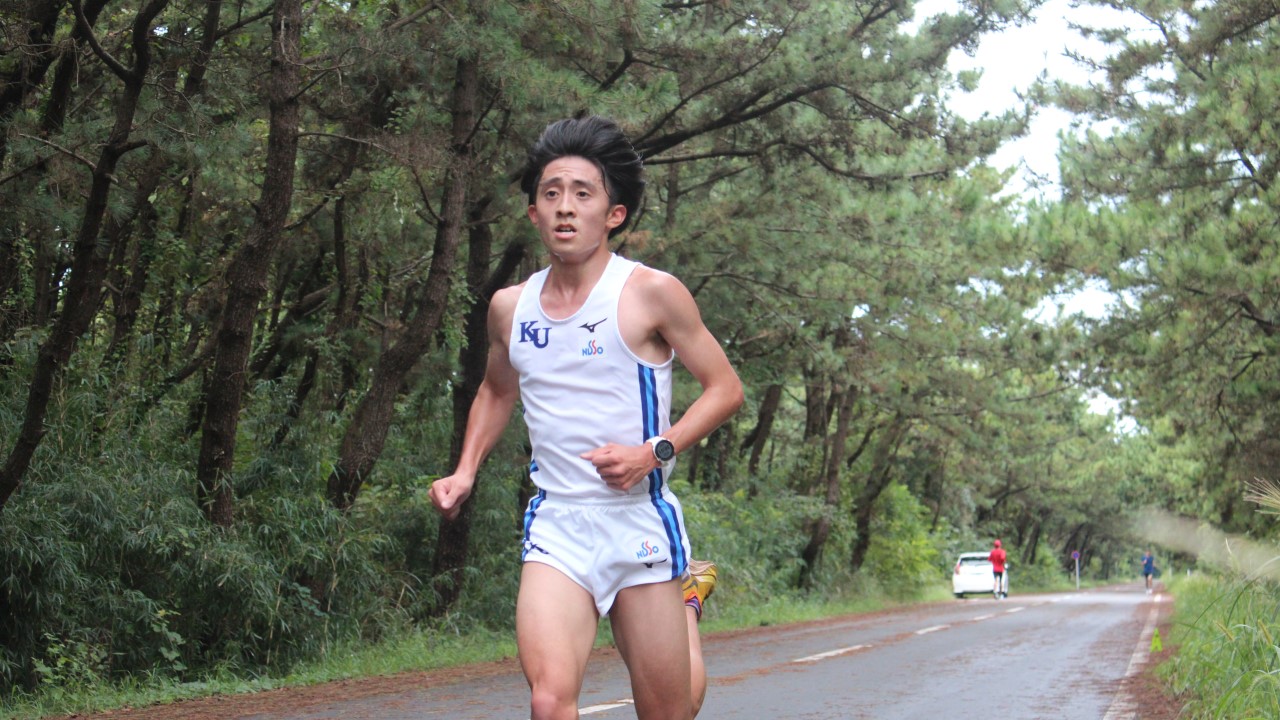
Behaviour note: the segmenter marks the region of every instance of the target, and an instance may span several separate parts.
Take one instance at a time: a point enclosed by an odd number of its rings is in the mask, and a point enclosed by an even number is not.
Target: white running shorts
[[[573,503],[551,497],[541,491],[529,502],[524,519],[523,562],[540,562],[556,568],[591,594],[601,616],[608,615],[618,591],[628,587],[680,578],[687,568],[690,550],[681,507],[675,495],[663,492],[655,496],[642,496],[604,503]]]

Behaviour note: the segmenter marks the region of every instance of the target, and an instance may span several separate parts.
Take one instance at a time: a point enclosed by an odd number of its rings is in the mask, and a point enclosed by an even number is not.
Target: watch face
[[[661,439],[654,443],[653,451],[659,461],[666,462],[672,459],[675,455],[674,446],[669,440]]]

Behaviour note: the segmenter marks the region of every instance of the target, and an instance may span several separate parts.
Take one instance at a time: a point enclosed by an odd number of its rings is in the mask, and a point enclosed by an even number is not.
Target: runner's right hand
[[[448,520],[454,520],[459,515],[463,504],[470,495],[474,480],[462,477],[456,474],[441,478],[433,482],[429,490],[429,497],[438,512]]]

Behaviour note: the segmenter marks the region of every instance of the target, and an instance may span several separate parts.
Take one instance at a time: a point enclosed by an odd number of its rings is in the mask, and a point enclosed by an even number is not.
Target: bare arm
[[[643,357],[664,358],[673,350],[702,387],[702,393],[683,415],[663,436],[672,442],[678,453],[694,446],[734,414],[743,402],[743,390],[740,380],[719,343],[703,323],[697,304],[688,289],[675,277],[652,269],[638,269],[625,289],[621,321],[625,319],[624,337],[631,348]],[[658,465],[649,445],[623,446],[612,443],[582,455],[594,464],[601,476],[610,487],[626,491],[639,482]]]
[[[431,486],[429,496],[436,509],[448,520],[456,519],[463,503],[471,493],[479,467],[500,438],[509,420],[519,395],[518,375],[510,363],[508,348],[510,329],[515,306],[521,288],[517,287],[501,290],[493,296],[488,313],[488,331],[490,347],[484,379],[472,404],[458,464],[452,475],[438,479]]]
[[[672,441],[678,453],[698,443],[734,414],[743,402],[744,396],[741,382],[720,344],[703,323],[697,304],[688,289],[673,276],[654,271],[638,289],[647,292],[646,304],[654,310],[656,331],[676,353],[685,367],[701,385],[703,393],[663,436]]]

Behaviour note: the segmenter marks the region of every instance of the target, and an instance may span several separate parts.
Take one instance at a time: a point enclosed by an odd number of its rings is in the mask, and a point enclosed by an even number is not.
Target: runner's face
[[[606,244],[610,230],[621,224],[626,216],[625,206],[611,204],[600,170],[585,158],[569,156],[550,161],[543,170],[537,190],[536,203],[528,207],[528,216],[538,229],[541,237],[548,250],[563,260],[589,256]]]

